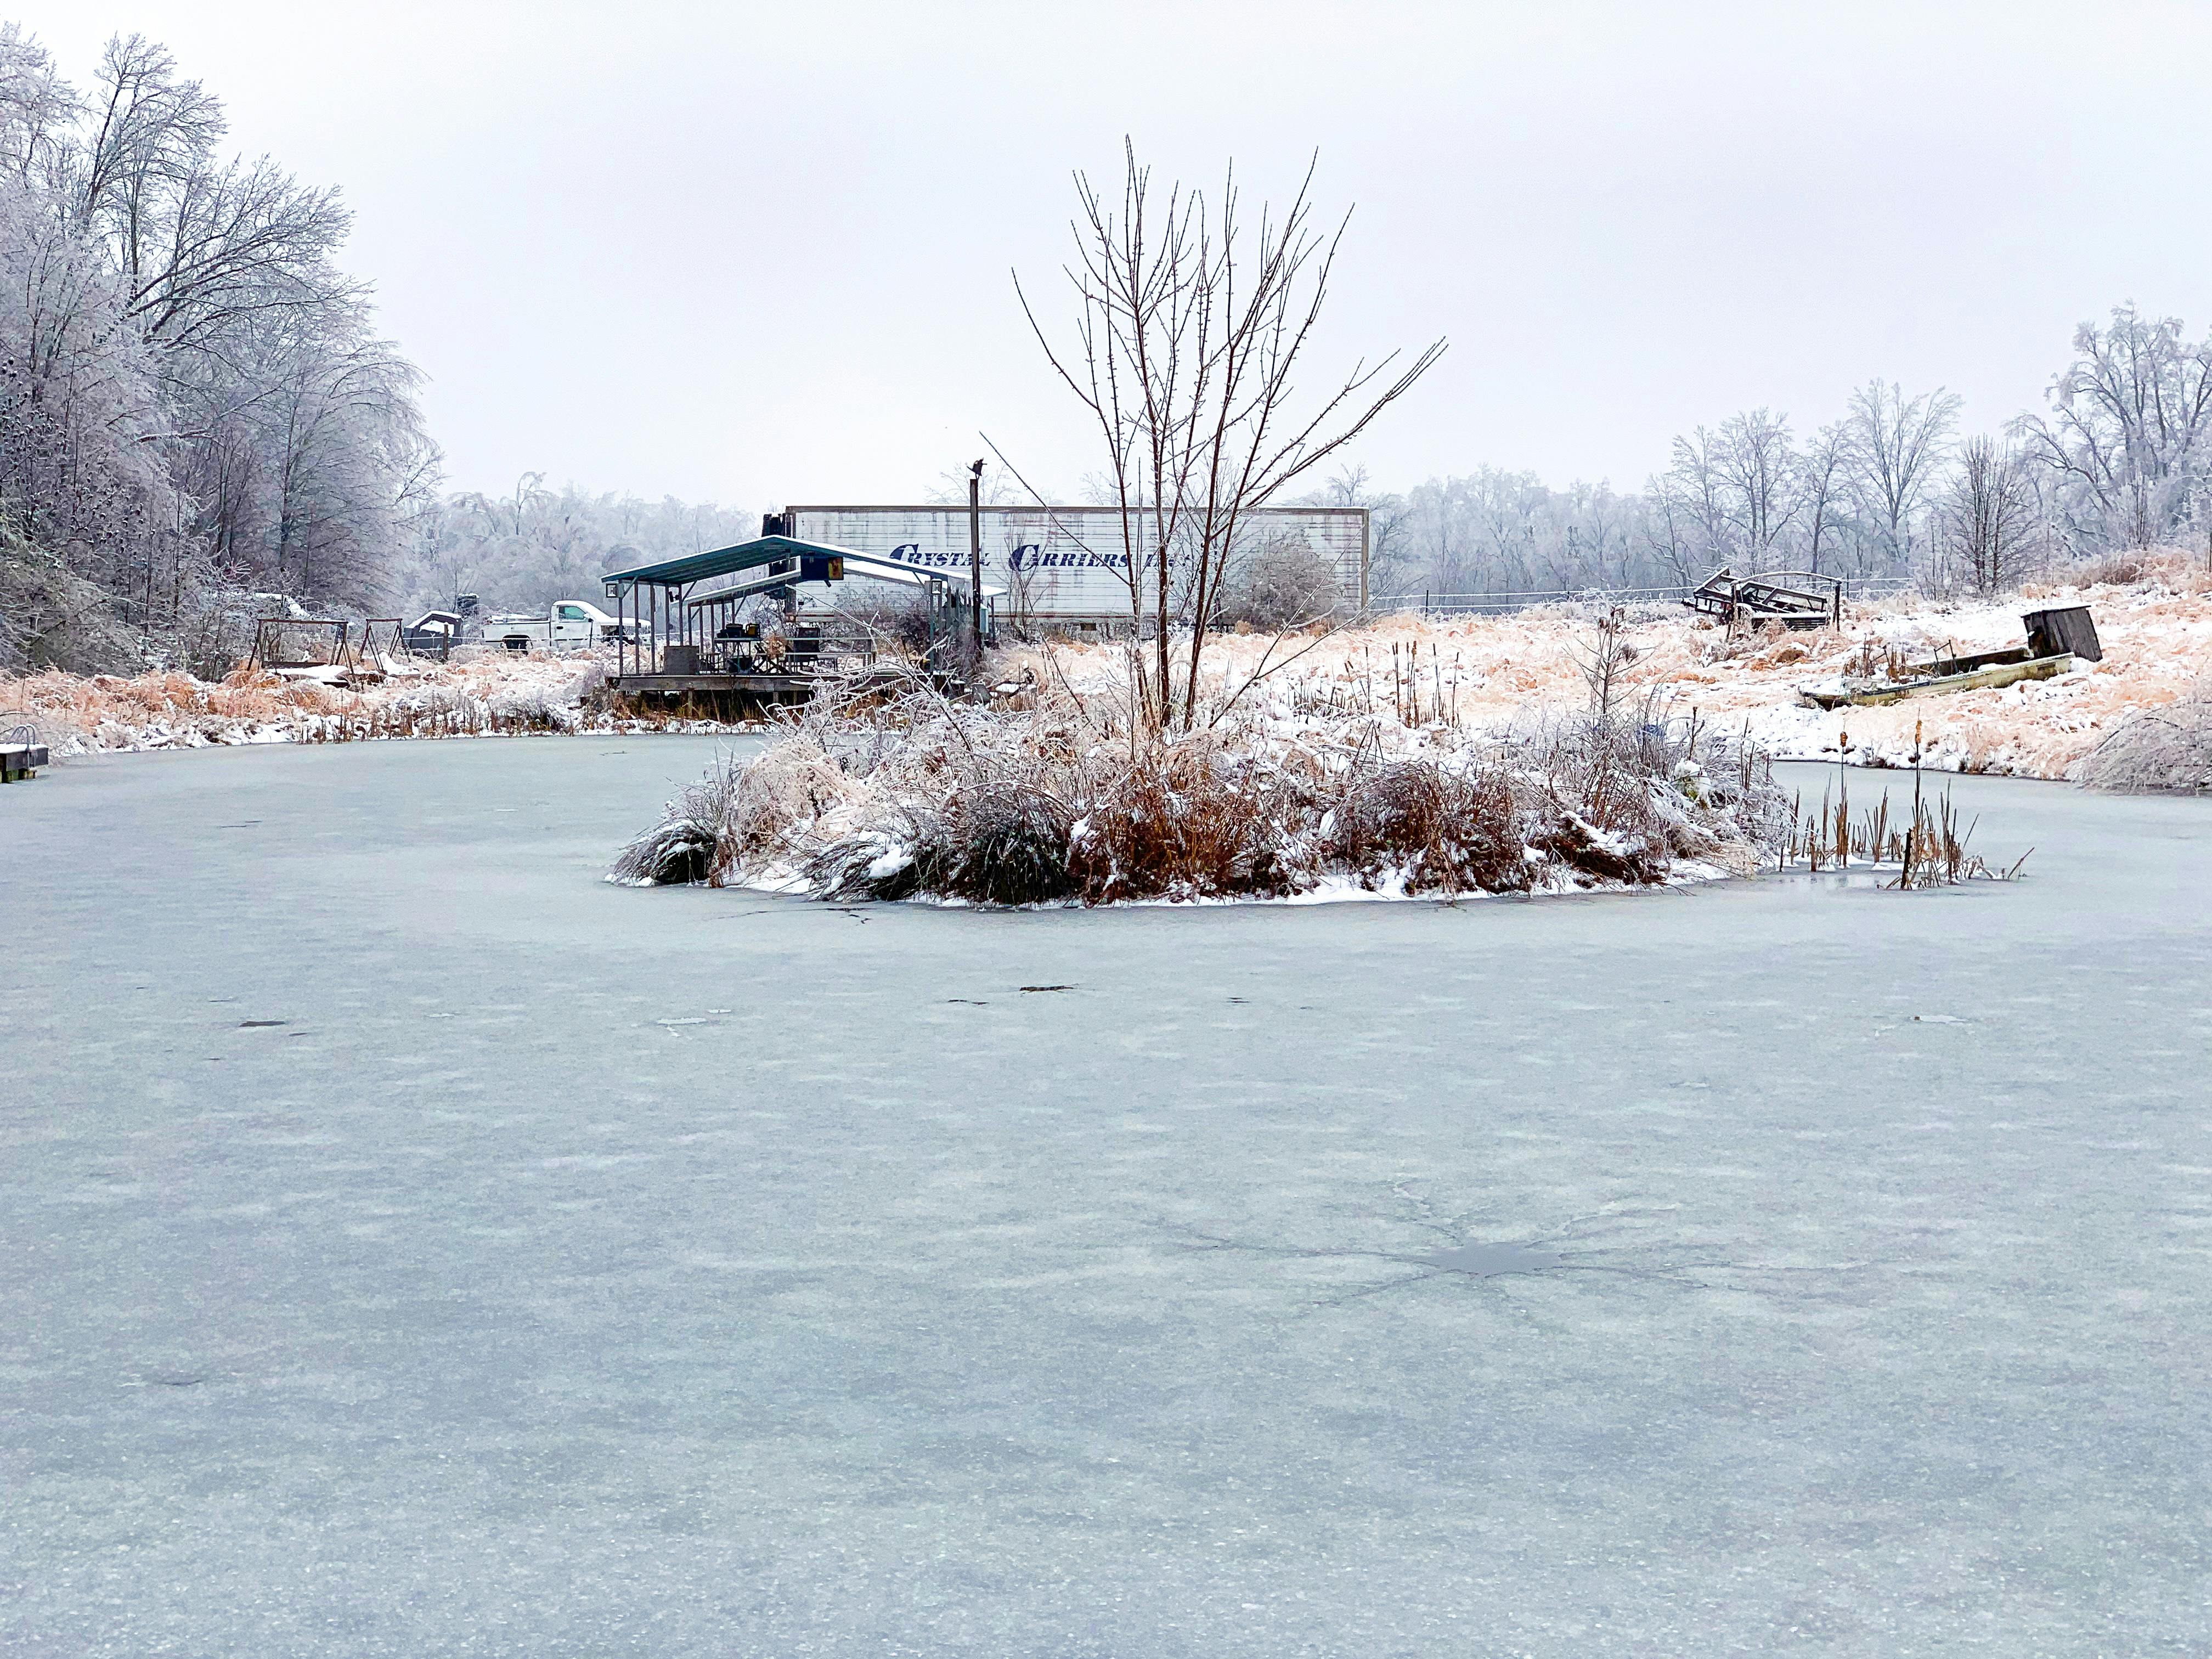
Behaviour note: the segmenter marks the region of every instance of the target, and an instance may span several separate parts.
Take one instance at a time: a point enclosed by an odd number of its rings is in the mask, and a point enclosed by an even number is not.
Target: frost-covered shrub
[[[2079,781],[2090,788],[2121,793],[2212,793],[2212,680],[2207,680],[2172,704],[2136,711],[2097,744],[2075,769]]]
[[[661,822],[633,840],[619,856],[611,873],[615,879],[637,884],[720,884],[738,850],[739,803],[750,769],[726,756],[719,759],[702,781],[685,787],[666,809]]]
[[[1533,883],[1526,812],[1516,805],[1510,774],[1494,761],[1448,766],[1428,761],[1403,762],[1356,769],[1327,823],[1326,849],[1352,870],[1395,869],[1407,892],[1526,891]]]
[[[718,808],[730,864],[779,848],[790,835],[812,823],[851,792],[844,769],[811,733],[801,733],[775,745],[746,765],[726,757],[718,761],[712,777],[720,793]]]
[[[532,731],[554,729],[560,723],[544,690],[533,688],[525,690],[499,694],[489,701],[484,708],[489,720],[508,729]]]
[[[925,656],[932,641],[932,623],[927,600],[884,582],[863,580],[841,605],[841,616],[862,627],[878,642],[920,659]]]
[[[1343,604],[1334,564],[1297,536],[1271,540],[1250,556],[1231,579],[1224,595],[1220,620],[1228,623],[1244,623],[1256,629],[1274,629],[1297,627],[1335,615]]]
[[[923,685],[910,696],[864,714],[825,696],[788,737],[744,767],[723,766],[624,854],[617,878],[747,883],[843,899],[943,898],[997,905],[1291,896],[1337,882],[1404,893],[1500,893],[1666,880],[1681,859],[1739,872],[1755,867],[1790,815],[1760,757],[1708,743],[1694,759],[1689,733],[1657,723],[1595,717],[1552,723],[1501,742],[1439,728],[1401,732],[1389,753],[1373,720],[1349,718],[1294,738],[1275,732],[1271,716],[1239,717],[1226,700],[1194,731],[1132,732],[1064,690],[1042,688],[1023,709],[949,705]]]
[[[143,640],[124,623],[119,601],[96,585],[66,571],[58,556],[28,546],[0,521],[0,673],[22,672],[59,665],[90,670],[126,668],[143,660]],[[0,430],[5,430],[4,414],[0,414]]]
[[[918,836],[912,869],[917,890],[981,903],[1018,905],[1067,898],[1079,886],[1070,865],[1071,814],[1066,804],[1043,790],[1019,782],[991,780],[961,790]]]
[[[605,688],[607,680],[606,664],[595,659],[584,664],[558,691],[556,701],[573,707],[581,707],[599,698]]]
[[[1602,829],[1579,812],[1568,808],[1537,831],[1530,844],[1534,849],[1601,881],[1639,885],[1663,879],[1672,859],[1662,838],[1643,828],[1625,834]]]
[[[920,889],[915,852],[921,826],[908,824],[903,832],[881,831],[844,836],[819,849],[805,860],[802,876],[809,891],[823,899],[890,901],[912,897]]]

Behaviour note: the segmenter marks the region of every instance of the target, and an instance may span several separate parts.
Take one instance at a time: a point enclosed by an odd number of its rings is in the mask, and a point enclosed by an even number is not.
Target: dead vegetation
[[[1888,790],[1884,788],[1878,804],[1853,817],[1847,778],[1840,767],[1835,791],[1824,793],[1820,808],[1808,813],[1797,800],[1778,867],[1797,865],[1814,872],[1849,872],[1855,865],[1876,874],[1894,874],[1885,884],[1901,890],[1927,890],[1980,880],[2016,880],[2033,848],[2006,866],[1992,866],[1969,848],[1976,823],[1961,824],[1948,787],[1931,799],[1925,792],[1919,766],[1925,735],[1916,726],[1911,811],[1908,819],[1893,820]]]
[[[702,883],[720,885],[743,839],[736,820],[742,769],[730,757],[723,757],[701,781],[685,787],[669,805],[660,823],[632,842],[618,860],[612,873],[617,879],[643,884]]]
[[[1933,798],[1916,798],[1910,819],[1893,819],[1886,790],[1878,805],[1852,817],[1848,795],[1824,799],[1819,810],[1804,814],[1784,852],[1782,865],[1798,865],[1814,872],[1846,872],[1855,867],[1893,877],[1885,884],[1907,890],[1954,885],[1974,880],[2017,879],[2033,848],[2007,866],[1992,866],[1970,848],[1975,824],[1963,825],[1947,787]]]
[[[566,732],[617,725],[604,703],[605,665],[590,658],[520,657],[500,653],[449,664],[410,663],[383,680],[349,688],[240,665],[217,682],[173,671],[130,677],[70,675],[56,671],[0,681],[0,702],[28,711],[58,754],[278,742],[319,743]],[[622,727],[698,725],[680,716],[623,716]]]
[[[2158,793],[2197,794],[2212,793],[2212,678],[2199,683],[2191,692],[2160,708],[2137,710],[2107,734],[2081,761],[2076,775],[2087,787],[2115,793]]]
[[[1852,758],[1860,765],[1907,766],[1915,720],[1925,720],[1927,769],[2054,778],[2086,775],[2085,757],[2138,710],[2167,708],[2212,672],[2212,577],[2203,557],[2168,550],[2131,556],[2112,568],[2140,576],[2131,586],[2027,586],[2015,599],[1952,605],[1905,596],[1848,608],[1843,630],[1729,633],[1663,606],[1620,612],[1620,695],[1634,701],[1657,693],[1674,713],[1753,739],[1778,759],[1834,757],[1839,717],[1801,704],[1801,684],[1890,673],[1904,663],[2018,643],[2022,611],[2051,600],[2093,605],[2106,659],[2056,678],[1849,714]],[[621,714],[605,707],[576,659],[496,653],[448,664],[415,663],[419,672],[350,692],[263,680],[209,682],[177,672],[125,678],[46,673],[0,680],[0,704],[33,710],[57,754],[236,743],[569,730],[731,730],[706,707]],[[1206,655],[1218,682],[1249,684],[1234,712],[1278,727],[1335,731],[1349,720],[1375,720],[1396,753],[1402,732],[1509,735],[1535,708],[1570,709],[1585,704],[1591,616],[1573,606],[1497,617],[1383,617],[1345,628],[1218,635]],[[1127,643],[1016,646],[993,657],[984,684],[1036,688],[1056,675],[1088,702],[1127,693]],[[439,687],[483,708],[422,696]],[[878,620],[889,633],[905,624],[889,613]],[[2148,730],[2115,749],[2134,753]]]
[[[1534,720],[1504,737],[1473,736],[1439,726],[1411,742],[1394,720],[1354,715],[1287,737],[1261,712],[1240,710],[1221,686],[1188,732],[1132,726],[1114,711],[1142,705],[1130,696],[1085,698],[1056,680],[1025,685],[1018,709],[950,703],[918,681],[904,693],[859,710],[833,695],[818,699],[780,741],[748,765],[721,764],[624,851],[611,874],[621,881],[752,885],[845,900],[925,897],[993,905],[1293,897],[1331,890],[1445,896],[1652,884],[1693,873],[1747,872],[1773,854],[1789,810],[1758,750],[1662,718],[1652,705]]]

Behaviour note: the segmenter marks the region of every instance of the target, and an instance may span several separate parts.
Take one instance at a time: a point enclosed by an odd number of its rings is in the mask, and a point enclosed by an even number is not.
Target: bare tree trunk
[[[1293,481],[1347,444],[1435,363],[1444,343],[1432,343],[1393,379],[1372,389],[1397,356],[1356,365],[1310,412],[1293,413],[1291,374],[1321,313],[1344,224],[1325,239],[1311,225],[1311,164],[1287,213],[1279,221],[1264,208],[1255,236],[1242,228],[1233,169],[1217,204],[1174,185],[1157,236],[1147,219],[1150,178],[1126,140],[1123,191],[1118,217],[1085,177],[1078,174],[1077,261],[1066,270],[1079,300],[1073,347],[1055,346],[1016,282],[1025,313],[1053,368],[1093,415],[1106,445],[1130,562],[1133,625],[1139,639],[1146,622],[1139,549],[1155,561],[1148,722],[1158,731],[1191,726],[1198,715],[1206,631],[1243,521]],[[1188,561],[1188,622],[1193,634],[1178,697],[1172,643],[1177,550]]]

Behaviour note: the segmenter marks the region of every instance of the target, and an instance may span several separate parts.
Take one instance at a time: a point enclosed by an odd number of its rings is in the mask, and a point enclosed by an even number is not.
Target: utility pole
[[[980,485],[986,462],[980,459],[972,464],[969,490],[969,514],[970,540],[971,605],[971,634],[974,653],[979,664],[983,648],[982,613],[983,597],[981,551],[981,514]]]

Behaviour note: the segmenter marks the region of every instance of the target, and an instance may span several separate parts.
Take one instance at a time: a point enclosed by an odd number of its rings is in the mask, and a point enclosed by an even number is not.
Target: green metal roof
[[[804,555],[835,557],[852,556],[852,550],[775,534],[725,548],[604,574],[601,582],[609,585],[629,583],[673,587],[685,586],[698,580],[753,569]]]
[[[624,585],[650,585],[669,589],[687,588],[702,580],[781,566],[789,567],[693,599],[694,605],[735,599],[785,583],[801,582],[799,556],[841,559],[845,576],[874,578],[919,587],[952,583],[945,571],[926,569],[845,547],[775,535],[722,549],[604,574],[600,580],[611,594]],[[988,599],[1003,594],[1004,587],[985,583],[981,591]]]

